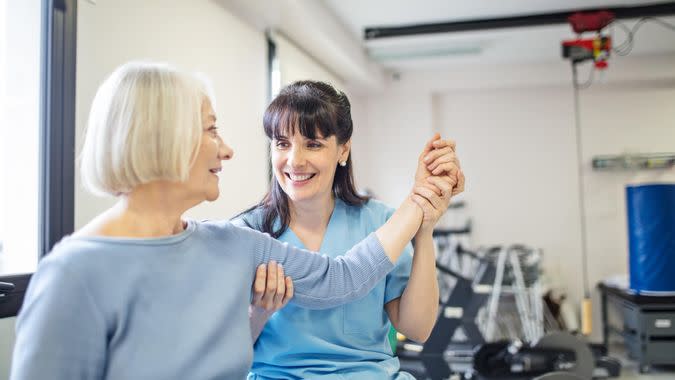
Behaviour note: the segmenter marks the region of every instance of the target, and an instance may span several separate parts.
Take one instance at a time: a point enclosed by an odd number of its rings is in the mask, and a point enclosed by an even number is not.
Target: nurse
[[[451,197],[464,189],[464,178],[454,151],[454,143],[436,138],[429,142],[419,161],[418,177],[424,184],[413,197],[423,196],[430,201],[424,205],[424,222],[415,236],[414,257],[409,245],[393,271],[363,298],[343,306],[322,310],[310,310],[291,303],[271,316],[267,309],[283,306],[293,294],[293,283],[283,276],[283,268],[259,266],[257,275],[255,300],[250,312],[254,337],[260,334],[254,348],[254,360],[249,379],[321,378],[326,379],[412,379],[411,375],[399,372],[399,360],[393,357],[388,335],[391,324],[400,332],[417,341],[426,341],[435,323],[439,298],[435,269],[435,256],[432,233],[435,223],[447,208]],[[240,216],[238,221],[292,245],[338,257],[342,251],[375,230],[390,218],[394,210],[377,201],[358,194],[354,185],[350,152],[352,125],[349,101],[345,94],[322,82],[302,81],[286,86],[269,106],[264,114],[264,129],[271,142],[271,158],[274,177],[271,189],[260,204]]]

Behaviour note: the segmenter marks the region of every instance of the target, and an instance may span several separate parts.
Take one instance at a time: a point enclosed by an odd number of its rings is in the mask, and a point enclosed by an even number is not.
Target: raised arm
[[[282,264],[286,275],[293,279],[294,291],[294,297],[291,301],[305,308],[320,309],[334,307],[357,299],[368,293],[394,266],[377,236],[373,233],[355,246],[344,255],[333,259],[327,256],[300,249],[274,239],[265,234],[249,229],[242,229],[241,239],[256,241],[255,260],[256,267],[261,264],[274,262]],[[396,259],[400,252],[395,252]]]
[[[413,201],[411,193],[403,202],[386,223],[343,255],[333,259],[327,256],[306,251],[275,240],[268,236],[253,230],[241,230],[248,234],[240,239],[251,239],[257,241],[255,252],[255,267],[273,261],[282,264],[286,275],[292,277],[294,288],[294,298],[290,301],[306,308],[321,309],[333,307],[355,300],[364,296],[391,270],[407,243],[411,241],[421,224],[423,213],[421,208]]]
[[[435,265],[435,248],[432,236],[434,226],[447,209],[452,196],[464,190],[464,177],[454,150],[455,146],[454,141],[437,139],[431,141],[434,150],[425,150],[420,156],[417,175],[418,181],[413,198],[424,211],[424,217],[422,225],[415,237],[415,246],[412,267],[406,288],[401,297],[388,302],[385,307],[389,317],[397,331],[416,341],[423,342],[428,338],[436,322],[439,294]],[[438,176],[429,176],[432,172]]]

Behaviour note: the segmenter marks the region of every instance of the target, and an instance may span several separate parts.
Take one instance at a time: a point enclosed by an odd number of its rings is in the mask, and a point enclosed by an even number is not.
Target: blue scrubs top
[[[409,278],[412,261],[412,247],[409,243],[393,270],[364,298],[344,306],[323,310],[309,310],[290,304],[274,314],[267,323],[254,347],[254,362],[248,380],[281,379],[357,379],[361,380],[404,379],[415,379],[410,374],[398,372],[400,367],[398,358],[394,357],[388,339],[388,333],[391,325],[384,307],[386,303],[401,296]],[[337,199],[319,252],[335,257],[344,252],[385,223],[394,210],[373,199],[362,206],[350,206]],[[288,228],[279,240],[304,249],[303,242]],[[259,213],[254,211],[243,217],[253,226],[259,225]]]

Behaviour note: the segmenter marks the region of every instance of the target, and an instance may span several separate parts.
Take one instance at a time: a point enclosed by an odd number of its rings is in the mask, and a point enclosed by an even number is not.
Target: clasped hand
[[[452,140],[442,140],[437,133],[425,146],[419,157],[414,187],[411,193],[411,198],[422,210],[424,214],[420,232],[431,232],[438,221],[448,208],[451,198],[464,191],[465,178],[455,151],[456,143]]]

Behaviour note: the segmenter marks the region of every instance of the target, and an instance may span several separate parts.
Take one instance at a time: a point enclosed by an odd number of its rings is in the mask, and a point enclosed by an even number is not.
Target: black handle
[[[0,295],[11,292],[15,289],[15,285],[13,283],[1,282],[0,283]]]

